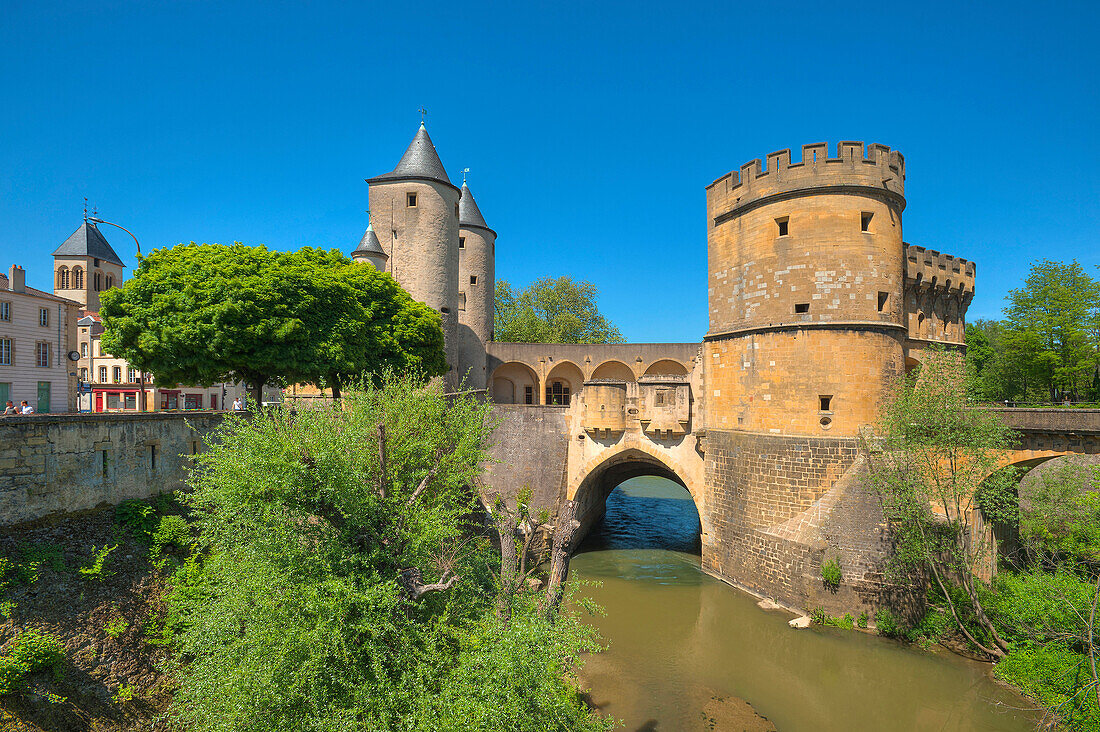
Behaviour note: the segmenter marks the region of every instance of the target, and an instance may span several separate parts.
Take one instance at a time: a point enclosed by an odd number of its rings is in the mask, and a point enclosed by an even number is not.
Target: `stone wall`
[[[552,515],[556,514],[565,495],[568,458],[568,424],[567,407],[510,405],[493,405],[493,415],[502,420],[493,435],[490,453],[494,461],[488,465],[482,478],[483,486],[512,499],[526,485],[533,490],[533,504],[538,508],[546,508]]]
[[[821,607],[832,614],[857,613],[880,604],[888,546],[880,506],[868,488],[857,443],[854,439],[780,436],[711,429],[707,434],[705,522],[709,527],[703,543],[703,569],[739,587],[797,609]],[[845,577],[838,592],[829,591],[821,581],[821,564],[827,559],[837,560]]]
[[[80,511],[180,488],[186,478],[191,455],[202,450],[204,437],[222,422],[222,413],[200,412],[187,414],[146,413],[142,414],[74,414],[0,418],[0,525],[10,525],[43,518],[53,514]]]

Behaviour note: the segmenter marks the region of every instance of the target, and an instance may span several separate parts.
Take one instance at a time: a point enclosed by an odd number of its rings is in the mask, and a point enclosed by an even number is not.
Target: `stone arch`
[[[570,481],[567,490],[566,497],[577,502],[577,516],[582,525],[582,533],[586,533],[603,515],[605,501],[615,487],[624,481],[634,477],[647,476],[663,477],[677,483],[686,488],[694,503],[700,519],[702,532],[706,533],[705,503],[702,482],[693,479],[692,473],[676,460],[658,447],[644,443],[629,443],[607,449],[588,461]]]
[[[568,404],[581,392],[584,380],[582,369],[576,364],[568,360],[564,360],[556,363],[550,370],[545,379],[545,404],[552,404],[561,403]]]
[[[600,380],[613,381],[634,382],[636,379],[634,372],[628,365],[618,360],[610,359],[599,364],[593,371],[588,380]]]
[[[491,387],[491,395],[494,402],[500,404],[538,404],[539,383],[537,375],[531,367],[521,362],[511,361],[502,364],[494,370],[489,382]],[[531,402],[527,401],[527,388],[531,389]]]
[[[644,372],[644,376],[685,376],[689,373],[689,369],[685,365],[678,361],[671,359],[661,359],[649,365]]]
[[[65,266],[60,266],[57,271],[57,289],[67,290],[70,289],[70,272],[69,268]]]
[[[82,267],[78,266],[74,266],[72,273],[72,277],[73,289],[84,289],[84,271]]]

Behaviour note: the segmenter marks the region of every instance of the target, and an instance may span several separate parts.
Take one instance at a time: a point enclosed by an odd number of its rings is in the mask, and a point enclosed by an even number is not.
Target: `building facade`
[[[17,406],[24,400],[38,413],[70,412],[76,409],[77,376],[76,349],[76,322],[79,316],[79,306],[77,302],[26,286],[24,268],[13,264],[7,275],[0,274],[0,412],[9,399]]]

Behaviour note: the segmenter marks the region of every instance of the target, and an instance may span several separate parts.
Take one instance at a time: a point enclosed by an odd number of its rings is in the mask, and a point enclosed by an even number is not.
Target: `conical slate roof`
[[[389,173],[369,179],[370,183],[394,180],[425,179],[441,182],[454,187],[449,178],[442,164],[430,137],[422,123],[418,131],[396,167]]]
[[[459,202],[459,219],[460,225],[470,225],[484,228],[488,227],[465,181],[461,188],[461,196]]]
[[[352,255],[359,255],[380,254],[387,256],[381,246],[378,238],[373,229],[372,225],[369,224],[357,248],[353,251]]]
[[[121,266],[125,266],[118,255],[112,248],[95,225],[86,221],[53,252],[53,256],[60,256],[91,257],[101,259]]]

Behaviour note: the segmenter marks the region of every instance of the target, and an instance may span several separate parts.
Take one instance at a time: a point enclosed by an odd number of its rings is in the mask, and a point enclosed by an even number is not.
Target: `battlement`
[[[908,286],[940,288],[957,291],[961,293],[973,293],[976,268],[975,263],[962,258],[906,243],[905,248],[905,278]]]
[[[765,164],[758,158],[707,185],[708,201],[712,217],[762,198],[787,192],[826,187],[862,187],[888,191],[899,196],[904,207],[904,156],[877,142],[864,147],[863,142],[843,141],[838,143],[835,157],[828,157],[828,143],[803,144],[800,162],[792,162],[790,148],[767,155]]]

